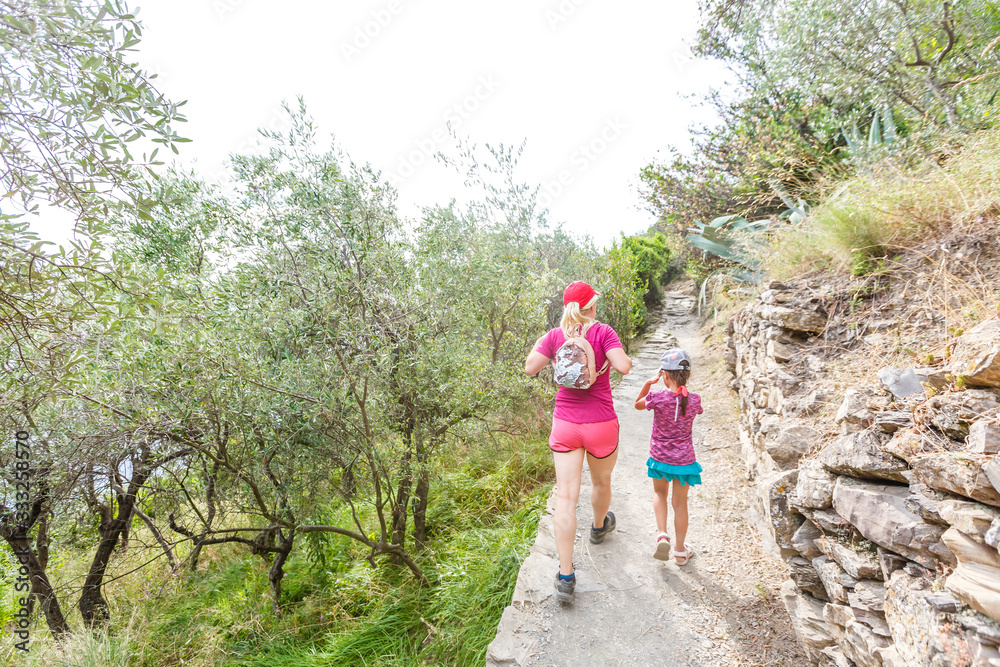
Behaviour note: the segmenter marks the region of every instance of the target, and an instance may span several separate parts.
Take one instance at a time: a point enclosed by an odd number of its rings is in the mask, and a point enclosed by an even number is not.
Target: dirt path
[[[614,389],[615,405],[621,425],[620,452],[612,483],[612,508],[619,528],[601,545],[590,545],[587,533],[591,520],[589,474],[586,470],[577,512],[578,524],[575,557],[578,579],[574,604],[562,607],[553,596],[553,580],[558,566],[552,534],[552,496],[541,520],[536,541],[521,568],[512,604],[506,609],[487,657],[487,665],[547,666],[552,665],[668,665],[712,667],[726,665],[798,665],[804,663],[777,591],[786,570],[781,562],[762,551],[748,518],[749,495],[739,459],[736,405],[721,358],[721,345],[704,345],[702,332],[689,312],[694,301],[691,289],[667,293],[662,323],[634,356],[633,371]],[[656,531],[652,507],[652,487],[645,470],[652,414],[634,410],[632,403],[643,383],[657,372],[660,353],[673,344],[672,335],[693,357],[695,364],[690,389],[702,395],[705,412],[694,422],[697,457],[705,469],[702,486],[693,488],[689,497],[690,523],[688,540],[697,554],[685,567],[652,559]]]

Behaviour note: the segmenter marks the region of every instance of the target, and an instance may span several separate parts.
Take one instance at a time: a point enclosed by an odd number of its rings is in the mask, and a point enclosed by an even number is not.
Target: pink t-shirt
[[[695,452],[693,447],[692,428],[695,417],[703,412],[699,394],[689,392],[686,414],[681,414],[679,407],[680,396],[669,390],[650,391],[645,400],[646,409],[654,411],[650,448],[650,457],[657,461],[670,465],[688,465],[696,462]]]
[[[554,417],[572,423],[596,423],[616,419],[610,385],[610,365],[608,371],[598,376],[596,383],[586,390],[560,387],[557,392],[555,402]],[[594,349],[596,367],[599,371],[607,358],[606,353],[610,350],[623,347],[617,334],[611,326],[598,322],[590,327],[586,335],[586,339]],[[554,328],[542,339],[536,350],[551,359],[566,340],[561,328]]]

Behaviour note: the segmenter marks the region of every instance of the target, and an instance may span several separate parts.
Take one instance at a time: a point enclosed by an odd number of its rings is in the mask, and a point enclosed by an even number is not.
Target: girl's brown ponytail
[[[691,370],[665,370],[664,372],[677,384],[682,387],[685,387],[690,378]],[[686,417],[686,410],[688,403],[688,397],[686,391],[680,395],[680,410],[682,415]]]

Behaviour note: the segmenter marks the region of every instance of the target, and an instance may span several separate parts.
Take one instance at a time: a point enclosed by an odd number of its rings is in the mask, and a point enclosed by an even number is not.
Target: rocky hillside
[[[995,316],[966,318],[980,323],[962,332],[945,308],[960,312],[967,294],[942,289],[942,281],[961,274],[981,276],[960,252],[953,271],[916,270],[863,282],[816,279],[767,284],[753,303],[738,311],[726,327],[726,359],[741,406],[740,435],[747,476],[756,487],[758,522],[765,542],[786,561],[789,578],[782,590],[786,608],[809,658],[815,665],[909,667],[1000,667],[1000,374],[1000,321]]]

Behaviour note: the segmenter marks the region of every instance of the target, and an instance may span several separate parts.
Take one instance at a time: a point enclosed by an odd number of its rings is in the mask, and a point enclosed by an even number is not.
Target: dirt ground
[[[577,513],[578,523],[575,557],[578,579],[574,604],[561,606],[553,596],[553,581],[557,568],[551,518],[552,502],[540,521],[537,539],[522,567],[511,606],[506,610],[487,658],[487,665],[616,665],[757,666],[800,665],[805,663],[777,590],[787,574],[782,560],[765,552],[749,518],[751,494],[739,455],[736,403],[721,357],[722,347],[710,324],[702,327],[689,312],[694,300],[691,290],[668,292],[661,323],[633,356],[634,368],[615,388],[615,405],[621,425],[620,452],[612,483],[612,507],[619,528],[601,545],[590,545],[587,530],[591,522],[589,474],[586,469]],[[636,411],[631,404],[643,383],[657,372],[660,353],[671,345],[671,335],[693,356],[694,368],[689,388],[702,396],[705,413],[695,421],[695,446],[698,459],[705,469],[702,485],[693,488],[689,496],[690,526],[687,541],[697,553],[684,567],[652,558],[656,532],[652,506],[652,486],[645,469],[652,418],[652,413]]]

